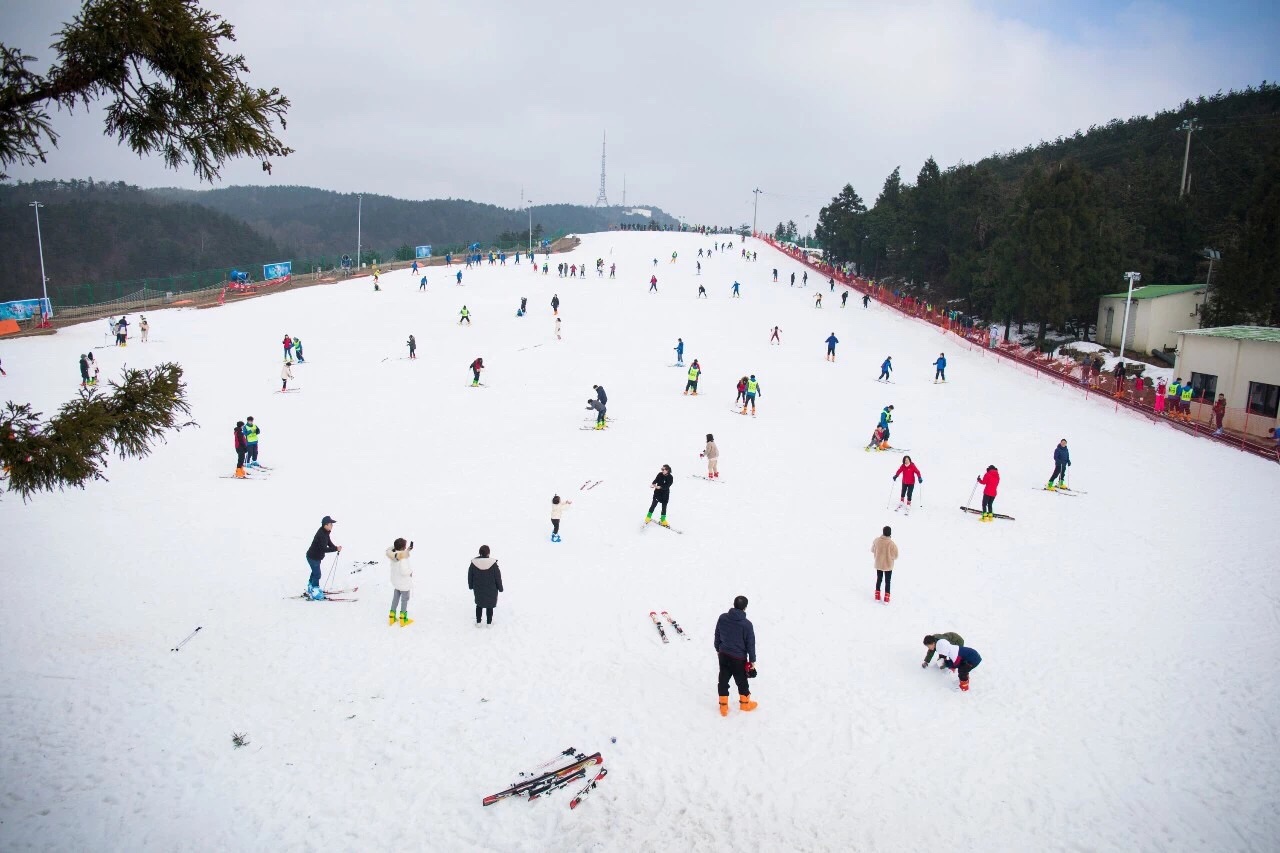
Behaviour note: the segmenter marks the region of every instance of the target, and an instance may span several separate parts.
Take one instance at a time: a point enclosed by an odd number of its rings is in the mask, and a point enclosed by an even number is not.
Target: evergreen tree
[[[1256,177],[1243,226],[1224,248],[1221,271],[1211,280],[1204,320],[1208,326],[1243,324],[1272,326],[1280,324],[1280,144],[1271,149],[1265,166]]]

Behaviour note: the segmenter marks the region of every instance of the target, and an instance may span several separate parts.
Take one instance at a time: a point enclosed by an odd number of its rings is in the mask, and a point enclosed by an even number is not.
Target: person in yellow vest
[[[1185,421],[1191,421],[1191,404],[1194,393],[1193,387],[1188,383],[1182,387],[1180,397],[1180,417]]]
[[[688,372],[686,388],[683,393],[687,395],[691,394],[697,396],[697,386],[701,371],[698,360],[694,358]]]
[[[258,460],[258,446],[260,430],[254,421],[253,416],[248,416],[243,428],[246,444],[245,464],[249,467],[260,467]]]
[[[741,413],[745,415],[749,405],[753,418],[755,415],[755,403],[757,396],[761,396],[760,387],[755,375],[751,374],[748,379],[746,388],[745,397]]]

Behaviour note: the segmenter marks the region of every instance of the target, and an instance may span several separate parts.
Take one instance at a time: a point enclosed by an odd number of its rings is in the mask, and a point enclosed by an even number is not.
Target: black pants
[[[560,522],[560,519],[554,517],[551,521],[553,528],[553,534],[558,534]]]
[[[696,380],[688,380],[685,391],[690,392],[696,393],[698,381]]]
[[[885,571],[883,570],[877,570],[876,591],[880,591],[883,580],[884,593],[889,594],[890,593],[892,570]]]
[[[945,368],[937,368],[935,374],[935,382],[939,379],[945,380]]]
[[[721,652],[719,655],[718,695],[724,697],[729,696],[729,683],[731,676],[735,683],[740,697],[750,696],[750,690],[746,667],[746,661],[727,656]]]
[[[1050,482],[1064,478],[1066,471],[1066,467],[1064,463],[1055,463],[1055,468],[1049,479]]]
[[[888,371],[882,369],[881,373],[878,379],[882,379],[888,381],[890,375]]]
[[[959,681],[966,684],[969,680],[969,675],[972,669],[979,665],[967,661],[961,660],[956,667],[958,673]]]
[[[993,505],[995,496],[989,496],[984,494],[982,498],[982,512],[987,513],[993,513]]]
[[[487,624],[492,624],[493,614],[493,607],[484,607],[477,605],[475,609],[476,624],[480,624],[482,613],[485,615]]]
[[[480,371],[473,368],[473,382],[478,383],[480,378]]]
[[[661,503],[661,516],[665,517],[667,513],[667,507],[669,500],[669,494],[665,494],[660,492],[655,492],[648,513],[651,516],[656,507]]]
[[[237,449],[237,463],[236,467],[239,469],[244,467],[246,452],[247,451],[243,450]]]
[[[912,499],[915,483],[908,484],[904,482],[901,486],[900,500],[904,498],[908,504],[912,501]]]
[[[258,445],[256,441],[248,443],[245,455],[246,460],[252,462],[256,462],[258,458]]]

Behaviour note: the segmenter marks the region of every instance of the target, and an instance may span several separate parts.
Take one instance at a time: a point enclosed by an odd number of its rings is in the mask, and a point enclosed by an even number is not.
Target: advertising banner
[[[0,320],[6,320],[25,321],[40,316],[42,309],[48,317],[54,316],[50,305],[46,299],[37,298],[0,303]]]
[[[267,280],[283,278],[291,275],[291,261],[263,265],[263,278]]]
[[[419,246],[415,248],[415,257],[418,259],[424,259],[432,257],[432,247],[428,244],[423,246]]]

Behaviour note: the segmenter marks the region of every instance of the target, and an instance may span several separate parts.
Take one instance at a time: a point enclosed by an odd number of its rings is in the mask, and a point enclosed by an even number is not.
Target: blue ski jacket
[[[1053,459],[1054,458],[1055,463],[1069,466],[1071,463],[1068,448],[1060,445],[1055,448]]]
[[[714,638],[714,647],[717,652],[726,656],[740,660],[756,661],[755,635],[753,625],[742,610],[732,608],[718,618]]]
[[[826,342],[829,347],[833,347],[840,342],[839,341],[834,334],[827,338],[825,342]]]
[[[941,357],[934,362],[934,366],[940,370],[945,370],[947,363],[945,357]]]

